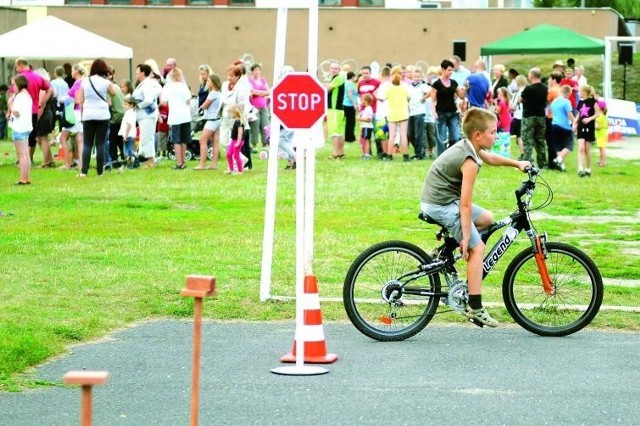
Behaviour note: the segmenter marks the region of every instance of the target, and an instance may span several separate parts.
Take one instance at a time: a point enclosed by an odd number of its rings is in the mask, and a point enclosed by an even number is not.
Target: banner
[[[607,109],[608,131],[609,135],[615,132],[620,133],[623,135],[631,135],[635,136],[640,134],[640,130],[639,115],[634,102],[616,99],[606,99]]]

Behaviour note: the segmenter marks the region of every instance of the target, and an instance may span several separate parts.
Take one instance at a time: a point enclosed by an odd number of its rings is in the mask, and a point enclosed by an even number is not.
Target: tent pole
[[[129,80],[132,81],[133,81],[133,58],[129,58]]]
[[[6,74],[5,63],[5,59],[3,56],[1,59],[2,75],[1,73],[2,82],[5,83],[6,81]]]

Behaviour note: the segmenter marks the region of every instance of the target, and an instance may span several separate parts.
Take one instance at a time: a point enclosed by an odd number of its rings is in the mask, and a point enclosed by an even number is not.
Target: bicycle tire
[[[549,242],[545,244],[548,254],[546,261],[547,268],[555,288],[554,294],[549,295],[544,292],[532,247],[523,250],[511,261],[505,273],[503,283],[503,296],[506,308],[513,319],[526,330],[542,336],[565,336],[576,332],[587,326],[598,313],[603,297],[603,286],[601,274],[593,261],[582,251],[565,243]]]
[[[405,274],[418,270],[419,265],[429,262],[431,258],[420,248],[413,244],[402,241],[387,241],[373,245],[361,253],[352,264],[347,273],[343,288],[343,300],[346,312],[350,320],[357,329],[368,337],[380,341],[401,341],[413,336],[425,328],[436,312],[439,300],[439,296],[420,296],[403,293],[397,302],[384,301],[383,294],[393,286],[397,286],[397,279]],[[440,280],[438,274],[433,274],[418,279],[425,284],[424,288],[438,292],[440,291]]]

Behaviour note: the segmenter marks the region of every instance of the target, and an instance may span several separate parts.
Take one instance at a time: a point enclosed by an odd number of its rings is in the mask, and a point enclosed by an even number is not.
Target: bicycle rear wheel
[[[440,291],[440,282],[437,274],[423,276],[415,280],[410,279],[413,272],[419,273],[419,266],[430,261],[429,256],[420,248],[410,243],[401,241],[387,241],[372,246],[359,255],[348,270],[343,289],[343,300],[348,317],[357,329],[367,336],[380,341],[398,341],[406,339],[416,334],[426,326],[436,312],[439,300],[438,296],[416,294],[418,289],[422,289],[432,294]]]
[[[541,283],[541,278],[532,248],[525,249],[514,258],[506,270],[503,283],[503,297],[508,312],[517,323],[529,331],[544,336],[564,336],[577,332],[589,324],[598,312],[602,301],[603,293],[602,279],[598,268],[586,254],[573,246],[561,243],[550,242],[545,244],[548,252],[546,264],[553,286],[553,291],[550,295],[546,293]]]

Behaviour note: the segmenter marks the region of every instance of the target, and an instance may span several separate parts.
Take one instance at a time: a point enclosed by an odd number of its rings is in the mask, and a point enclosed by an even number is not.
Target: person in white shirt
[[[16,93],[9,102],[9,126],[12,131],[12,136],[17,154],[19,163],[20,179],[14,184],[19,185],[26,185],[31,184],[30,176],[31,162],[29,152],[28,139],[30,134],[33,129],[32,118],[32,111],[33,101],[27,89],[28,85],[28,81],[26,77],[22,75],[16,75],[12,82]]]
[[[162,104],[167,104],[169,112],[168,114],[167,123],[170,127],[170,141],[174,147],[176,162],[174,169],[178,170],[182,170],[186,168],[185,159],[186,146],[191,139],[191,112],[190,107],[191,93],[185,81],[183,72],[178,68],[173,68],[168,75],[167,82],[164,87],[160,98]]]

